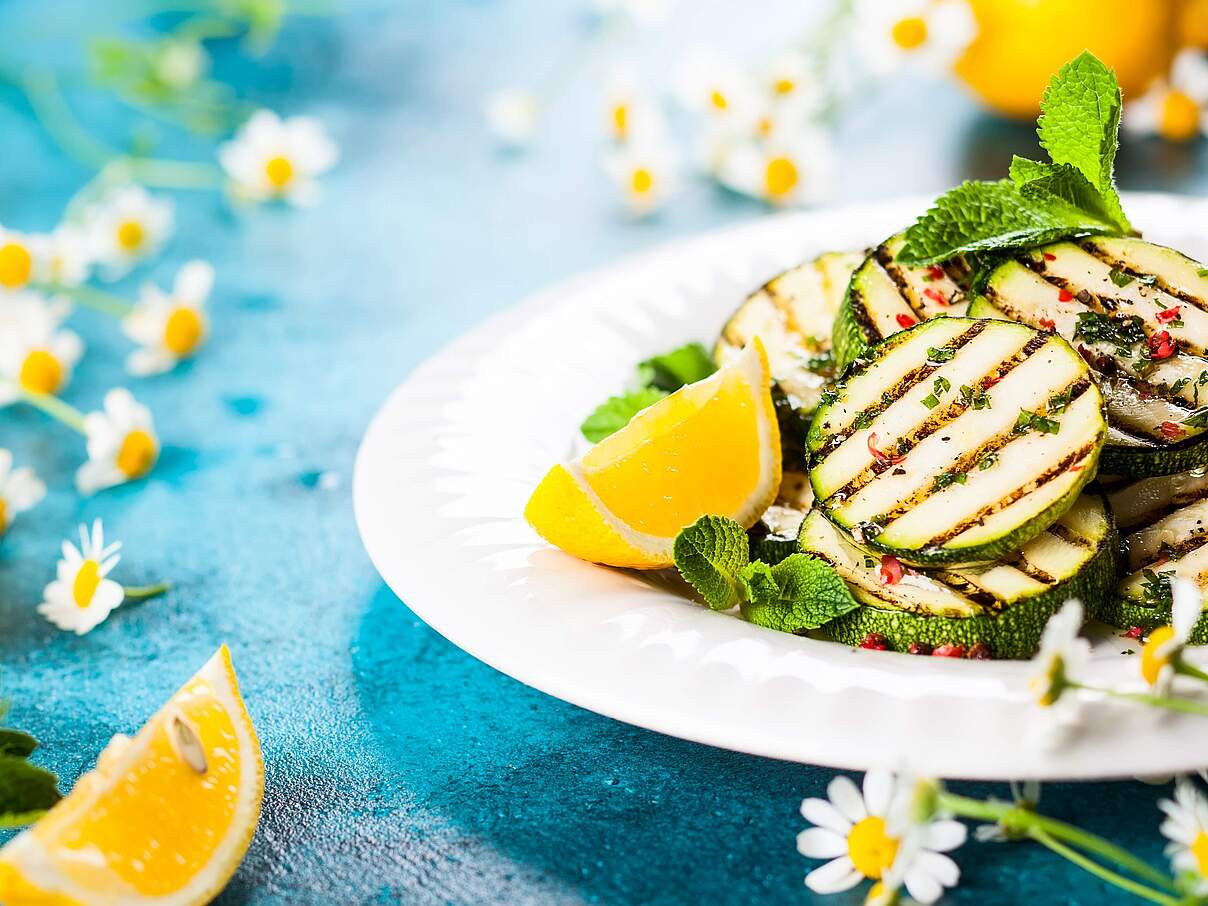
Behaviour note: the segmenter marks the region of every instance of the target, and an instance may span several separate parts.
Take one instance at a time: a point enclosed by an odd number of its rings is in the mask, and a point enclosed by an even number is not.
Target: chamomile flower
[[[195,260],[185,263],[178,272],[171,293],[166,293],[153,284],[147,283],[140,288],[140,300],[122,321],[122,327],[127,336],[141,346],[126,359],[126,369],[133,375],[144,376],[168,372],[181,361],[194,355],[208,334],[208,320],[204,308],[214,282],[214,269],[207,261]]]
[[[976,35],[977,26],[967,0],[855,0],[855,43],[869,70],[879,75],[888,75],[906,66],[937,74],[947,72]]]
[[[823,92],[815,71],[808,59],[802,53],[784,52],[773,57],[769,66],[760,73],[765,93],[775,104],[791,106],[794,110],[807,115],[819,109],[823,100]]]
[[[931,903],[959,880],[959,868],[945,853],[964,844],[966,829],[958,822],[902,807],[903,798],[913,799],[913,783],[900,781],[888,772],[872,770],[865,775],[862,794],[851,779],[842,775],[835,777],[827,788],[828,799],[809,798],[803,801],[800,814],[814,825],[798,834],[798,851],[808,858],[831,860],[810,872],[805,879],[806,886],[815,893],[826,894],[848,890],[867,878],[879,882],[880,889],[873,887],[873,896],[892,900],[902,884],[918,902]]]
[[[663,130],[662,119],[655,105],[639,90],[637,82],[632,73],[625,69],[617,69],[610,75],[605,88],[604,124],[606,133],[612,141],[617,143],[653,141],[661,137]]]
[[[767,141],[746,140],[724,155],[717,172],[718,180],[729,189],[764,201],[779,208],[815,203],[825,198],[833,186],[835,159],[830,140],[824,132],[809,126],[784,134],[773,131]]]
[[[18,515],[32,508],[44,498],[46,491],[45,485],[29,467],[14,469],[12,453],[8,450],[0,447],[0,538],[4,535]]]
[[[1166,853],[1179,879],[1191,893],[1198,897],[1208,896],[1208,800],[1184,777],[1176,782],[1173,800],[1162,800],[1158,806],[1167,816],[1160,828],[1162,834],[1170,841],[1166,848]]]
[[[152,197],[142,186],[130,185],[112,191],[85,213],[85,223],[93,253],[101,268],[103,277],[108,280],[119,279],[138,263],[157,252],[172,233],[174,222],[174,210],[171,200]]]
[[[269,110],[259,110],[250,117],[233,139],[219,147],[219,161],[231,181],[232,194],[236,199],[255,202],[282,200],[298,206],[306,206],[317,202],[320,193],[317,178],[331,169],[338,161],[338,148],[318,121],[310,117],[299,116],[283,119]]]
[[[1032,659],[1033,671],[1028,684],[1029,690],[1037,704],[1046,709],[1053,708],[1061,703],[1066,706],[1073,702],[1072,697],[1065,694],[1077,675],[1082,671],[1090,656],[1090,643],[1079,635],[1084,620],[1083,607],[1079,601],[1071,598],[1049,620],[1043,632],[1038,652]]]
[[[29,285],[36,277],[39,260],[39,237],[6,229],[0,225],[0,291],[18,291]]]
[[[1040,781],[1032,780],[1020,782],[1012,780],[1009,784],[1012,803],[1018,808],[1034,812],[1039,804],[1042,791]],[[1010,842],[1022,839],[1021,833],[1001,823],[979,825],[974,829],[974,838],[980,842]]]
[[[604,162],[605,171],[622,194],[627,208],[634,217],[648,216],[658,210],[674,190],[678,179],[676,157],[670,147],[660,142],[653,141],[640,144],[622,146],[607,153]]]
[[[52,286],[77,287],[88,279],[93,262],[93,257],[90,237],[84,230],[74,224],[62,224],[45,238],[40,280]]]
[[[1187,49],[1176,55],[1168,79],[1159,80],[1143,95],[1125,106],[1122,124],[1129,131],[1140,134],[1156,134],[1169,141],[1186,142],[1208,131],[1208,57],[1196,49]]]
[[[757,104],[758,93],[749,73],[715,50],[708,48],[697,48],[687,53],[677,67],[674,79],[674,90],[679,102],[685,109],[704,116],[710,129],[722,126],[736,127],[739,123],[749,121]]]
[[[160,447],[150,411],[136,401],[130,392],[122,387],[107,392],[103,402],[103,411],[90,413],[84,419],[88,459],[77,472],[76,483],[81,493],[89,495],[103,489],[141,478],[150,472],[158,459]]]
[[[105,546],[101,519],[93,523],[91,533],[85,525],[80,526],[80,548],[65,540],[62,546],[62,557],[58,562],[56,579],[47,585],[43,593],[44,600],[36,610],[59,628],[83,635],[99,625],[124,600],[125,594],[121,585],[107,577],[119,561],[120,542]]]
[[[536,95],[529,91],[518,88],[507,88],[493,94],[489,97],[485,110],[487,125],[497,140],[506,147],[519,148],[527,146],[533,138],[540,115],[540,103]]]
[[[83,354],[84,345],[78,334],[60,327],[63,316],[63,306],[48,302],[33,292],[25,292],[1,304],[11,306],[12,315],[3,316],[3,328],[0,332],[0,379],[0,406],[9,405],[18,399],[20,391],[45,395],[57,395],[69,384],[74,368]]]
[[[1195,583],[1180,577],[1169,578],[1172,598],[1172,625],[1159,627],[1150,632],[1141,651],[1140,669],[1143,679],[1157,695],[1168,695],[1183,651],[1202,612],[1202,594]]]

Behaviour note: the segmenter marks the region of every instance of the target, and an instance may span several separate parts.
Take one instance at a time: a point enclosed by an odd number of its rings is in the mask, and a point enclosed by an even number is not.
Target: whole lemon
[[[1179,35],[1181,44],[1201,49],[1208,50],[1208,0],[1183,0],[1179,24]]]
[[[1038,113],[1040,99],[1052,73],[1087,48],[1115,71],[1125,96],[1138,97],[1155,77],[1166,73],[1175,49],[1177,4],[1172,0],[970,0],[979,33],[956,64],[956,73],[989,107],[1008,116],[1031,120]]]

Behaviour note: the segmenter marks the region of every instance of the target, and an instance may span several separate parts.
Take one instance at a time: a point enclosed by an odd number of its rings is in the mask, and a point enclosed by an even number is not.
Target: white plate
[[[1208,718],[1158,715],[1134,706],[1089,699],[1083,728],[1060,748],[1036,743],[1047,716],[1026,698],[1027,664],[942,659],[860,650],[769,631],[708,610],[626,572],[585,564],[546,546],[520,516],[528,495],[551,464],[570,456],[580,420],[599,402],[625,385],[637,360],[690,339],[712,340],[726,315],[752,289],[779,270],[824,250],[863,247],[898,229],[926,206],[924,199],[774,217],[667,245],[544,292],[482,324],[422,365],[392,394],[368,429],[356,465],[354,497],[358,524],[369,554],[388,584],[420,617],[452,642],[495,668],[552,695],[614,718],[679,737],[755,754],[851,769],[904,765],[944,778],[1084,778],[1163,774],[1198,768],[1208,760]],[[1148,238],[1208,257],[1208,201],[1139,194],[1127,199],[1127,209]],[[1123,640],[1110,635],[1096,643],[1089,683],[1135,683],[1138,665]]]

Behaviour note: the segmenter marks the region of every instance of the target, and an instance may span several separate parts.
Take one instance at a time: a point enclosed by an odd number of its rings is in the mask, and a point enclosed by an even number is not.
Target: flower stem
[[[1101,837],[1064,822],[1034,812],[1010,803],[977,800],[945,792],[940,797],[941,806],[956,815],[988,822],[997,822],[1032,836],[1035,830],[1059,839],[1113,862],[1146,881],[1170,890],[1174,889],[1169,877],[1126,850]]]
[[[1208,682],[1208,672],[1199,669],[1188,663],[1180,656],[1176,661],[1174,665],[1177,674],[1188,676],[1199,680]]]
[[[1057,841],[1042,829],[1034,828],[1028,831],[1028,836],[1032,839],[1091,874],[1138,897],[1166,906],[1177,906],[1182,900],[1151,888],[1123,876],[1099,864],[1075,850]]]
[[[127,316],[134,307],[131,303],[111,293],[86,285],[70,286],[57,284],[37,288],[51,294],[65,296],[82,305],[114,318],[121,319]]]
[[[137,600],[144,600],[160,596],[171,590],[171,584],[167,582],[161,582],[156,584],[147,586],[127,586],[123,588],[126,599]]]
[[[29,392],[14,384],[21,399],[50,417],[66,425],[81,434],[86,435],[85,421],[83,413],[53,395]]]
[[[1125,692],[1103,687],[1088,686],[1072,682],[1068,685],[1090,691],[1097,692],[1116,699],[1131,701],[1182,713],[1194,714],[1202,716],[1208,716],[1208,703],[1182,698],[1155,695],[1147,693]]]

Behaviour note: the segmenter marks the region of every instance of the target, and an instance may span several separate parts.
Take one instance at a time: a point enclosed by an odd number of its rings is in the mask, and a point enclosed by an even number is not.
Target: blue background
[[[198,360],[165,377],[131,381],[120,370],[129,344],[106,318],[82,310],[71,322],[90,345],[66,398],[83,409],[97,407],[106,387],[126,383],[153,408],[166,448],[150,479],[84,501],[71,488],[84,449],[77,436],[25,408],[0,412],[0,443],[37,468],[53,491],[0,545],[0,685],[13,704],[12,722],[44,740],[38,759],[72,784],[114,732],[135,730],[224,640],[229,644],[264,747],[268,782],[261,828],[221,903],[801,902],[808,863],[794,851],[802,796],[821,795],[833,772],[719,751],[622,725],[537,693],[473,660],[427,628],[382,584],[362,551],[353,522],[349,491],[353,458],[362,430],[385,395],[418,363],[469,326],[545,284],[665,239],[762,215],[758,205],[695,182],[660,218],[628,223],[600,170],[599,83],[604,62],[623,50],[657,74],[677,48],[705,39],[750,51],[808,28],[810,13],[794,2],[692,3],[671,26],[584,51],[584,15],[566,2],[431,0],[291,23],[268,56],[249,62],[232,47],[216,47],[216,71],[258,104],[322,117],[344,149],[320,209],[299,213],[265,210],[234,216],[213,193],[179,194],[177,237],[147,275],[165,281],[190,257],[209,258],[217,267],[212,339]],[[999,176],[1012,152],[1032,150],[1031,130],[987,117],[953,84],[909,82],[886,91],[842,127],[840,200],[936,191],[965,176]],[[121,609],[84,639],[58,632],[34,612],[63,538],[97,515],[126,548],[115,577],[129,585],[169,578],[177,587],[167,598]],[[0,108],[0,222],[17,229],[49,229],[88,173],[52,145],[16,92],[5,89]],[[969,844],[957,854],[965,878],[950,902],[1098,903],[1118,895],[1036,847]],[[1086,825],[1160,863],[1158,787],[1117,783],[1046,787],[1045,809]],[[118,29],[114,12],[81,3],[48,23],[45,4],[0,4],[6,53],[75,60],[82,35]],[[503,83],[549,81],[560,89],[534,148],[524,156],[497,152],[481,121],[483,98]],[[1204,147],[1172,148],[1141,141],[1125,147],[1118,165],[1124,187],[1202,191],[1208,186]],[[72,102],[98,133],[119,142],[131,120],[125,111],[80,92]],[[165,153],[206,156],[204,145],[168,132]],[[1006,792],[994,785],[957,785],[981,795]]]

